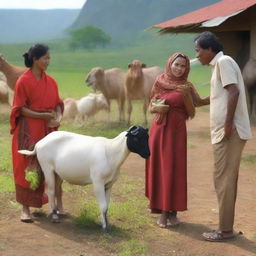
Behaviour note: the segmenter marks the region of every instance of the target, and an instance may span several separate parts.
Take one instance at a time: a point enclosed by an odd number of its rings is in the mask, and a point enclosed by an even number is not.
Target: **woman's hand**
[[[180,92],[184,95],[186,96],[191,94],[191,88],[189,87],[183,87],[179,88],[179,87],[175,90],[179,92]]]
[[[53,113],[53,117],[48,120],[47,126],[51,128],[59,127],[60,125],[61,118],[61,114],[55,111],[51,112]]]
[[[50,111],[52,112],[43,112],[42,115],[43,113],[43,118],[42,119],[48,120],[55,119],[56,113],[55,115],[55,111]]]
[[[55,119],[52,119],[48,121],[47,126],[51,128],[59,127],[60,126],[60,122]]]

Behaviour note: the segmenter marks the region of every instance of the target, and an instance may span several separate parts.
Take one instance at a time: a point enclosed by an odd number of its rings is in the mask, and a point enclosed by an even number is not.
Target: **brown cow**
[[[4,59],[2,54],[0,54],[0,71],[5,75],[7,82],[8,87],[13,90],[14,90],[15,84],[20,75],[24,73],[24,72],[29,69],[25,67],[21,67],[15,66],[9,63]]]
[[[157,66],[146,68],[145,64],[138,60],[133,60],[133,62],[128,65],[128,70],[125,83],[125,87],[126,99],[128,103],[128,124],[130,124],[130,121],[132,109],[132,100],[140,99],[144,100],[143,108],[144,118],[144,124],[147,125],[147,112],[151,90],[156,78],[160,74],[164,72],[164,71],[161,67]]]
[[[109,106],[110,106],[110,100],[112,99],[116,99],[118,104],[119,112],[119,121],[124,121],[124,112],[125,94],[124,90],[125,74],[122,70],[118,68],[114,68],[106,70],[100,67],[96,67],[91,70],[86,78],[85,83],[92,87],[92,88],[95,92],[100,90],[106,99]]]

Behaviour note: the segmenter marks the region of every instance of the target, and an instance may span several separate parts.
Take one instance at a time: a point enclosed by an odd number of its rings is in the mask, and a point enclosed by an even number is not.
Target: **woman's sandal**
[[[242,232],[236,233],[234,233],[234,232],[229,235],[225,235],[220,231],[213,230],[213,231],[208,232],[204,232],[202,235],[205,240],[213,242],[222,242],[232,239],[234,239],[237,235],[242,234]]]

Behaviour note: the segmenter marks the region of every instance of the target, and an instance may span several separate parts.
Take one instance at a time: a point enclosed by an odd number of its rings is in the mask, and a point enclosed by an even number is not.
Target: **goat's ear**
[[[132,65],[132,63],[129,63],[128,66],[129,69]]]
[[[142,63],[142,68],[146,68],[146,64],[144,63]]]

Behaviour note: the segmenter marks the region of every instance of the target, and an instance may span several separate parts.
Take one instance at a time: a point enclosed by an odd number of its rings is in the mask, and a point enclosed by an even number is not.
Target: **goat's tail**
[[[35,155],[36,155],[36,148],[34,147],[35,148],[31,151],[27,150],[18,150],[19,153],[22,154],[30,156]]]

